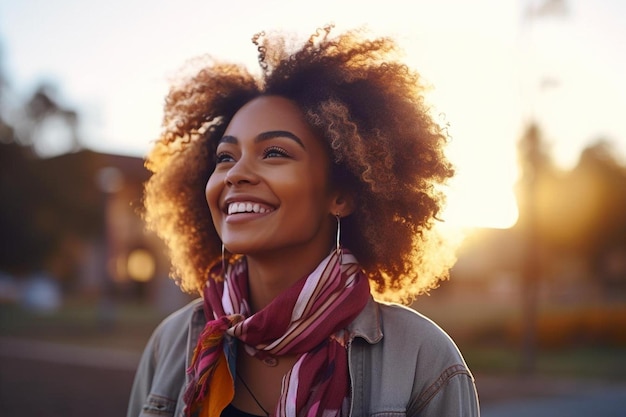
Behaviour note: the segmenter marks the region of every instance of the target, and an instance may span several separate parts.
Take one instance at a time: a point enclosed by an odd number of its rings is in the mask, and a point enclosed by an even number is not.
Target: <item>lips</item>
[[[250,201],[238,201],[234,202],[227,203],[226,207],[226,211],[228,215],[245,213],[253,213],[262,214],[270,212],[274,210],[274,208],[268,205],[262,203]]]

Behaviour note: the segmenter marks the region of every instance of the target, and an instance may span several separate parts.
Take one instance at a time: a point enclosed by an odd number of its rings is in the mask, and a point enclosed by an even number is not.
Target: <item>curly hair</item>
[[[252,38],[259,55],[260,73],[254,76],[243,66],[212,61],[171,88],[165,102],[162,134],[147,157],[146,165],[153,173],[145,187],[145,219],[149,229],[154,230],[167,244],[173,267],[173,273],[182,289],[189,292],[200,291],[208,278],[210,267],[221,259],[221,243],[214,227],[204,193],[205,184],[215,167],[214,154],[216,145],[235,113],[250,100],[261,95],[277,95],[290,99],[300,107],[313,130],[327,143],[332,164],[331,181],[337,186],[351,191],[355,199],[355,211],[342,221],[342,241],[357,257],[368,275],[374,292],[379,298],[404,302],[437,286],[439,280],[447,277],[450,261],[441,262],[441,241],[431,232],[445,199],[438,187],[453,175],[453,168],[443,152],[448,139],[444,129],[433,120],[424,99],[425,88],[418,74],[399,61],[397,43],[388,37],[366,38],[360,30],[352,30],[331,38],[331,26],[319,30],[293,51],[295,41],[281,33],[259,34]]]

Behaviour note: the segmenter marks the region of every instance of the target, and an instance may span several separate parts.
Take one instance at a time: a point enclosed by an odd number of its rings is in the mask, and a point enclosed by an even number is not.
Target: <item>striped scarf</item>
[[[185,416],[191,416],[200,410],[202,416],[218,417],[234,395],[233,381],[223,351],[223,338],[226,333],[244,342],[246,351],[260,359],[284,355],[299,355],[296,363],[283,379],[281,395],[274,415],[282,417],[340,416],[348,403],[350,388],[346,343],[348,334],[344,329],[363,309],[370,297],[368,280],[353,255],[344,249],[340,255],[334,251],[309,275],[301,279],[260,311],[251,316],[248,301],[247,266],[244,258],[229,266],[225,281],[209,281],[204,290],[204,307],[207,323],[200,337],[187,373],[191,379],[185,394]],[[220,264],[214,272],[219,273]]]

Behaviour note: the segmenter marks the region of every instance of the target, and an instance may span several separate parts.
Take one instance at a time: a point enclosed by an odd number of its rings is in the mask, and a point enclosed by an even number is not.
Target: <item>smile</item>
[[[229,215],[233,214],[244,213],[257,213],[261,214],[273,211],[274,209],[270,207],[264,206],[258,203],[252,202],[235,202],[228,204],[227,211]]]

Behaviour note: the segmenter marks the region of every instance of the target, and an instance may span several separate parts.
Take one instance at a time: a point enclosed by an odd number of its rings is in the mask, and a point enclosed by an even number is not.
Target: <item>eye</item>
[[[280,147],[276,146],[272,146],[267,148],[266,148],[263,153],[263,157],[266,158],[273,158],[290,157],[290,154],[284,149]]]
[[[218,153],[217,153],[215,158],[216,162],[216,164],[218,164],[226,162],[234,162],[234,158],[230,153],[224,152],[220,152]]]

